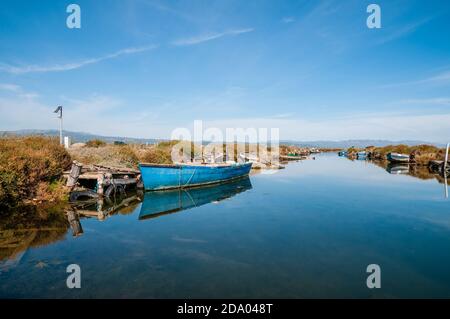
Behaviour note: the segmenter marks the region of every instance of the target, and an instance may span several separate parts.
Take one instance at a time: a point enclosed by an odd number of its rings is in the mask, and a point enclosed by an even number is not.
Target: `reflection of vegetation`
[[[30,247],[35,247],[44,246],[64,238],[69,226],[64,210],[64,205],[48,206],[35,206],[30,205],[19,207],[12,211],[2,213],[2,217],[0,220],[0,260],[13,258]]]
[[[398,166],[407,167],[409,168],[407,175],[423,180],[429,180],[436,179],[440,183],[444,184],[445,182],[444,177],[429,170],[428,167],[418,165],[410,164],[391,164],[386,161],[372,160],[371,163],[388,171]]]

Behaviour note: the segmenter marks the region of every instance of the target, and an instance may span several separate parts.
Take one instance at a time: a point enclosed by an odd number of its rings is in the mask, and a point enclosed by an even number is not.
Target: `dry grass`
[[[103,141],[98,139],[93,139],[95,140],[91,140],[87,142],[86,141],[86,146],[89,147],[102,147],[107,145],[106,142]]]
[[[39,200],[60,199],[64,192],[61,189],[59,180],[64,170],[70,166],[71,162],[70,156],[62,146],[60,146],[57,139],[37,136],[30,136],[28,137],[22,137],[0,138],[0,206],[6,207],[13,206],[22,200],[37,198]]]
[[[134,150],[132,146],[126,145],[121,146],[113,145],[108,144],[108,145],[101,147],[87,147],[73,149],[69,149],[69,152],[73,159],[84,164],[92,164],[110,166],[119,167],[136,168],[139,161]]]
[[[414,154],[415,156],[416,163],[422,165],[427,165],[429,161],[434,160],[444,160],[445,154],[445,149],[441,149],[431,145],[422,145],[410,146],[401,144],[399,145],[390,145],[383,147],[376,147],[371,150],[376,156],[376,157],[381,159],[385,159],[387,154],[393,152],[393,153],[408,154]]]

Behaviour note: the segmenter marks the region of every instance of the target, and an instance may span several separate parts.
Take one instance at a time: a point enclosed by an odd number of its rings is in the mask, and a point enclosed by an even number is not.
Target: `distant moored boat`
[[[391,162],[397,162],[406,163],[410,161],[410,156],[405,154],[393,153],[388,153],[387,156],[387,160]]]
[[[248,175],[252,167],[252,163],[233,164],[198,164],[194,165],[188,164],[170,164],[166,165],[156,164],[147,164],[143,163],[139,165],[145,190],[149,191],[182,188],[196,187],[210,184],[214,184],[228,181],[240,178]]]
[[[367,153],[365,151],[361,151],[357,153],[357,158],[363,160],[365,160],[367,156]]]

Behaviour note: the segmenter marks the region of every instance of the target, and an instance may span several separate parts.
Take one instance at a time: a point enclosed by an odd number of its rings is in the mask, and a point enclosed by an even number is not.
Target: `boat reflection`
[[[147,192],[144,196],[139,217],[140,220],[154,218],[165,215],[200,206],[213,202],[217,202],[229,198],[246,191],[252,188],[250,178],[246,177],[238,180],[226,183],[204,187],[188,189],[181,189],[166,191]]]
[[[386,171],[390,173],[391,174],[396,174],[394,175],[401,174],[409,174],[410,172],[410,168],[408,164],[389,163],[386,168]]]

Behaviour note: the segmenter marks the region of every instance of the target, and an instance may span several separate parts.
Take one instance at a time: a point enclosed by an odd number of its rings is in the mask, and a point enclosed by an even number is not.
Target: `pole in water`
[[[444,174],[445,174],[448,163],[448,157],[450,145],[450,143],[448,143],[446,148],[446,152],[445,157],[443,169],[444,169]]]
[[[54,113],[59,113],[58,117],[60,120],[60,126],[59,130],[60,140],[60,144],[62,145],[64,144],[63,139],[63,108],[62,106],[58,106]]]
[[[448,143],[446,149],[445,159],[444,160],[443,171],[445,186],[445,198],[448,198],[448,192],[447,175],[447,171],[448,159],[449,153],[450,143]]]
[[[445,198],[448,198],[448,187],[447,180],[447,176],[444,172],[444,180],[445,194]]]

